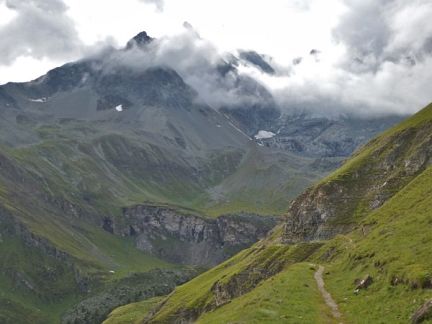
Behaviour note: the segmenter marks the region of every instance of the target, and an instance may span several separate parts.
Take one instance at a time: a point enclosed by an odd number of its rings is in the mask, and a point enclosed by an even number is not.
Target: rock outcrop
[[[356,287],[354,292],[357,293],[362,289],[366,289],[373,283],[373,279],[370,275],[366,275],[363,279],[357,280],[356,281]]]
[[[415,324],[424,322],[425,321],[431,318],[432,318],[432,300],[429,300],[421,306],[415,313],[412,317],[411,319],[411,323]]]
[[[140,205],[129,208],[125,208],[123,212],[126,225],[114,230],[118,235],[134,237],[137,247],[156,256],[175,263],[203,266],[211,266],[217,264],[264,237],[277,223],[277,219],[273,217],[266,217],[247,214],[227,215],[212,219],[206,218],[196,215],[180,212],[172,208],[149,205]]]

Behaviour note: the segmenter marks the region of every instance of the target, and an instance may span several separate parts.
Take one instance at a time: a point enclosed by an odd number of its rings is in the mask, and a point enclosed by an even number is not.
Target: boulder
[[[411,323],[415,324],[420,323],[421,323],[426,320],[432,318],[432,299],[424,303],[414,314],[411,318]]]
[[[356,280],[356,283],[357,285],[355,289],[355,291],[357,294],[359,290],[368,288],[373,282],[373,278],[369,275],[367,275],[361,280]]]

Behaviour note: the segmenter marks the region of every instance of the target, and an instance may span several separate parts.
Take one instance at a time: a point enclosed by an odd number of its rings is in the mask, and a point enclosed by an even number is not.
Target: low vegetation
[[[239,297],[212,312],[206,313],[196,323],[205,324],[233,323],[246,324],[277,323],[335,323],[317,288],[313,275],[316,270],[314,266],[309,263],[298,263],[288,267],[286,270],[260,283],[254,290]]]
[[[162,301],[164,297],[155,297],[153,298],[147,299],[140,302],[134,303],[129,304],[118,308],[113,311],[103,323],[104,324],[139,324],[143,314],[148,312],[160,302]]]

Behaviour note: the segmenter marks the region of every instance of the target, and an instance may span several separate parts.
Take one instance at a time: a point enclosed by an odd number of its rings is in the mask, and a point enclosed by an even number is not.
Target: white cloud
[[[0,64],[9,65],[18,57],[25,56],[41,59],[48,57],[56,59],[70,59],[79,55],[82,49],[81,42],[75,29],[74,22],[65,14],[67,9],[66,5],[60,0],[31,0],[27,1],[7,0],[5,3],[7,9],[16,13],[13,17],[9,18],[9,22],[3,25],[0,30]]]
[[[331,26],[337,22],[336,16],[340,13],[341,7],[337,0],[329,0],[324,4],[317,0],[273,0],[271,6],[260,1],[240,0],[233,1],[227,0],[214,1],[192,0],[165,0],[163,13],[154,9],[154,4],[150,5],[143,0],[108,1],[104,0],[63,0],[68,9],[63,13],[65,21],[72,20],[81,42],[88,46],[112,36],[119,46],[125,44],[128,39],[140,31],[145,30],[153,37],[160,37],[178,34],[184,21],[190,22],[204,38],[215,44],[220,51],[233,51],[237,49],[251,49],[264,53],[269,53],[280,61],[289,61],[314,47],[330,48],[331,36],[328,32]],[[31,71],[19,69],[19,65],[13,65],[14,80],[24,81],[38,76]],[[8,81],[1,76],[7,71],[5,67],[0,67],[0,83]],[[313,10],[309,10],[315,2]],[[56,60],[54,65],[61,61]]]
[[[164,1],[162,0],[140,0],[146,3],[153,4],[154,4],[159,11],[163,11],[164,7]]]

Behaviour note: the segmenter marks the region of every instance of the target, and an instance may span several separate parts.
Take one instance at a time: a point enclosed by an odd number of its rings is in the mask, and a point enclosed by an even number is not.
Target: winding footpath
[[[319,266],[318,270],[315,272],[314,277],[315,279],[320,292],[329,308],[330,308],[333,316],[340,324],[342,324],[341,320],[341,316],[342,317],[337,304],[334,300],[330,294],[325,288],[325,284],[323,278],[324,267],[323,266]]]

